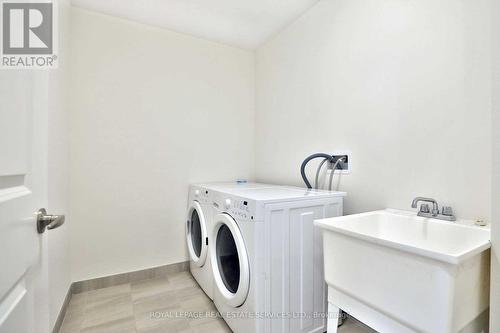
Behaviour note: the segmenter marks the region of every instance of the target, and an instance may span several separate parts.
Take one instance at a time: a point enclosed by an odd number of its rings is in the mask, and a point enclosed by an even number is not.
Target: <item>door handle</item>
[[[37,229],[38,233],[44,233],[46,229],[50,229],[49,230],[57,228],[64,224],[65,220],[65,216],[63,215],[48,215],[45,208],[41,208],[36,214]]]

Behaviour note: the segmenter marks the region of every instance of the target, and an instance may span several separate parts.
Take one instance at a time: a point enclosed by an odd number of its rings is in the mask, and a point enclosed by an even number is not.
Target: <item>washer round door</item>
[[[240,229],[234,219],[226,213],[216,215],[213,231],[213,235],[214,243],[210,250],[213,264],[214,278],[218,289],[225,299],[227,304],[234,307],[238,307],[244,303],[246,299],[250,285],[250,276],[248,255]]]
[[[188,215],[186,227],[186,234],[188,249],[191,259],[198,267],[202,267],[205,263],[208,250],[208,241],[206,221],[200,205],[197,201],[193,201],[188,211]]]

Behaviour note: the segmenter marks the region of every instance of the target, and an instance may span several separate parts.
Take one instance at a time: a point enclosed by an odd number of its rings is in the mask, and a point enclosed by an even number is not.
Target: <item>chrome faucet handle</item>
[[[429,204],[421,204],[420,208],[420,212],[423,213],[430,213],[430,209]]]
[[[453,211],[452,207],[448,206],[443,206],[442,209],[442,215],[447,216],[453,216]]]

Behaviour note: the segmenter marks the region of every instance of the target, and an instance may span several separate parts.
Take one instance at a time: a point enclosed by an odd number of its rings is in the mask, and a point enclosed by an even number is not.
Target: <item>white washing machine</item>
[[[210,299],[213,299],[213,292],[214,282],[211,259],[209,253],[209,249],[212,243],[211,233],[213,213],[213,201],[211,196],[214,190],[259,188],[267,185],[243,182],[244,183],[232,182],[219,182],[215,183],[197,184],[190,185],[189,191],[187,217],[186,230],[186,234],[187,246],[190,258],[190,270],[193,276],[203,290]]]
[[[326,332],[327,297],[323,271],[323,252],[321,232],[312,224],[315,219],[342,215],[344,192],[317,191],[291,187],[269,186],[262,186],[254,189],[236,188],[213,192],[214,210],[213,226],[211,236],[213,240],[210,249],[215,284],[214,289],[214,303],[232,330],[237,333],[314,332]]]

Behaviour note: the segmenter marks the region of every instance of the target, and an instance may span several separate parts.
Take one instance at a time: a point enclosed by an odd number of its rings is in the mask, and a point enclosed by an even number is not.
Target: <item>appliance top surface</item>
[[[192,184],[195,186],[212,191],[217,192],[223,195],[233,196],[255,201],[266,202],[292,201],[296,200],[328,198],[335,197],[343,197],[347,194],[344,192],[339,192],[320,190],[309,190],[305,188],[298,187],[269,184],[249,182],[244,183],[230,182],[216,182],[212,183],[206,183]]]
[[[215,182],[203,183],[193,184],[193,186],[197,186],[204,189],[222,192],[227,191],[231,191],[235,189],[239,189],[262,188],[266,188],[278,186],[276,185],[267,184],[251,182],[245,182],[241,183],[233,181],[234,182]]]
[[[309,190],[304,188],[287,186],[273,186],[275,187],[247,188],[238,188],[228,191],[227,194],[251,200],[268,202],[281,201],[287,201],[309,199],[314,199],[334,197],[341,197],[345,196],[345,192],[337,192],[317,190]]]

